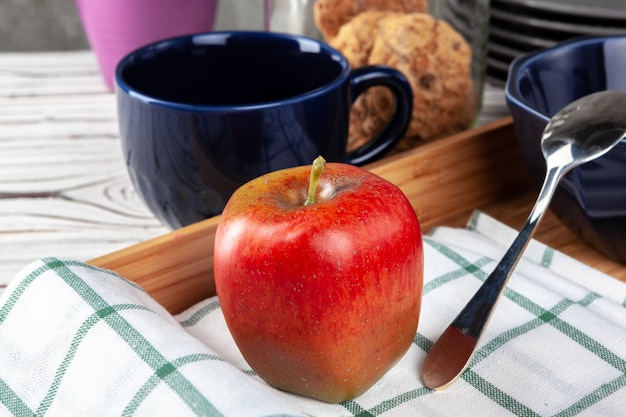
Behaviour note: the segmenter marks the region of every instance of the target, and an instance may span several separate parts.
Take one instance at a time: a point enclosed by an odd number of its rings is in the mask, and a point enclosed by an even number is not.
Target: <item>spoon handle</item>
[[[548,167],[545,179],[537,200],[528,218],[514,241],[494,270],[459,314],[430,349],[423,364],[422,373],[422,381],[425,386],[432,389],[443,389],[453,383],[467,367],[485,330],[510,278],[514,269],[533,235],[536,227],[547,210],[552,196],[560,179],[572,167],[555,156],[554,160],[548,156],[546,160]]]

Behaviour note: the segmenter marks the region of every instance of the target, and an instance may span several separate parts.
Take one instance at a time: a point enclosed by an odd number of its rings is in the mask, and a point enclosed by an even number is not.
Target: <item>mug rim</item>
[[[249,31],[235,30],[237,31],[216,31],[178,36],[164,39],[150,43],[132,51],[124,56],[116,66],[115,75],[115,92],[123,92],[132,98],[148,104],[161,106],[176,110],[196,112],[200,111],[204,112],[245,111],[287,105],[305,98],[312,98],[332,90],[345,81],[349,76],[351,69],[346,57],[340,52],[325,42],[301,35],[275,32]],[[154,49],[164,48],[171,44],[188,43],[200,45],[209,43],[222,44],[228,39],[235,36],[248,38],[285,39],[290,39],[299,43],[303,51],[309,49],[313,52],[324,51],[341,65],[341,71],[332,81],[321,86],[291,97],[248,104],[219,105],[203,104],[192,104],[157,98],[138,90],[127,83],[122,74],[125,67],[137,56]]]

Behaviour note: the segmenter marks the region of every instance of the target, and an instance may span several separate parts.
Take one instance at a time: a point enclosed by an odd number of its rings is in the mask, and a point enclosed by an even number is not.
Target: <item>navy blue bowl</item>
[[[626,35],[574,39],[552,47],[518,57],[510,65],[506,88],[506,100],[512,114],[518,143],[526,166],[533,180],[540,185],[545,172],[545,164],[540,147],[540,141],[543,131],[551,116],[572,101],[592,93],[604,90],[626,90]],[[560,184],[551,203],[551,209],[562,222],[592,246],[609,257],[621,263],[626,263],[626,141],[622,141],[618,146],[599,159],[576,168],[566,176]]]

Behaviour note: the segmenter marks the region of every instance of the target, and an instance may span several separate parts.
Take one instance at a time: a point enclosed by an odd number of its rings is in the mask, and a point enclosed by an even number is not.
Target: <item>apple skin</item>
[[[342,163],[328,163],[319,183],[318,202],[304,207],[309,180],[310,166],[297,167],[274,172],[255,179],[240,187],[229,200],[223,212],[215,237],[214,273],[217,292],[227,325],[241,353],[253,370],[269,384],[279,389],[333,403],[351,399],[363,393],[382,377],[409,349],[417,330],[423,286],[423,245],[419,221],[410,203],[400,189],[391,183],[361,168]]]

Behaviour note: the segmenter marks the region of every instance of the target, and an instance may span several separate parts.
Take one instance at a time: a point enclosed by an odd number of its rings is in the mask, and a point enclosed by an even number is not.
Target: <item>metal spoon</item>
[[[472,298],[428,352],[423,365],[422,374],[422,382],[427,388],[442,389],[452,384],[467,367],[471,359],[510,277],[548,206],[560,179],[573,168],[599,157],[607,152],[626,136],[626,93],[619,91],[604,91],[586,96],[566,106],[551,119],[544,130],[541,142],[541,146],[547,167],[545,179],[536,203],[517,237],[494,270]]]

